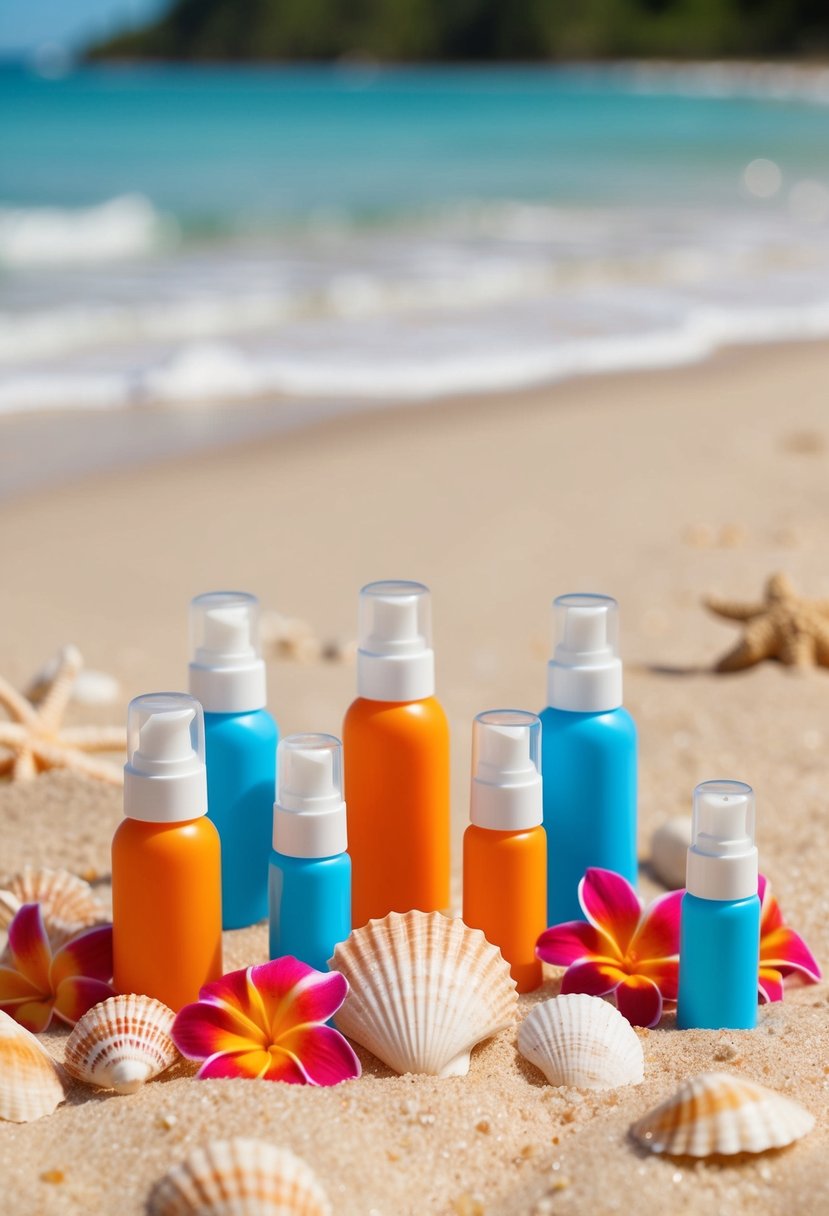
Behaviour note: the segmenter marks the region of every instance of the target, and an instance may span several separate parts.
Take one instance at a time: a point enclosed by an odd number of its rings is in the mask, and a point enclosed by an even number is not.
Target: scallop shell
[[[472,1047],[514,1023],[517,1006],[516,986],[498,949],[486,941],[482,932],[436,913],[413,911],[404,914],[392,913],[382,920],[371,920],[336,947],[331,965],[345,975],[351,990],[335,1020],[338,1028],[398,1073],[422,1073],[439,1076],[463,1075],[468,1072]]]
[[[0,928],[7,928],[19,908],[26,903],[36,903],[40,905],[46,931],[54,948],[93,925],[106,920],[105,909],[95,896],[89,884],[66,870],[26,867],[9,881],[6,887],[0,890]]]
[[[95,1006],[82,1016],[71,1032],[66,1043],[64,1064],[69,1074],[82,1082],[126,1094],[135,1092],[147,1081],[165,1071],[180,1057],[171,1035],[175,1014],[158,1000],[143,995],[117,995]]]
[[[615,1007],[600,998],[584,994],[564,994],[536,1005],[520,1025],[518,1032],[518,1050],[543,1072],[550,1084],[558,1086],[569,1085],[592,1090],[605,1090],[642,1082],[644,1074],[644,1060],[641,1042],[630,1024]]]
[[[59,1069],[34,1035],[14,1021],[8,1014],[0,1011],[0,1119],[20,1123],[29,1122],[52,1113],[64,1099],[65,1092]]]
[[[288,1150],[253,1139],[236,1138],[224,1141],[215,1141],[194,1151],[157,1183],[151,1194],[148,1205],[149,1216],[275,1216],[331,1216],[332,1208],[318,1181],[308,1165]]]
[[[641,1144],[654,1152],[678,1156],[702,1157],[743,1153],[759,1153],[788,1145],[805,1135],[813,1128],[815,1120],[809,1111],[789,1098],[744,1078],[724,1073],[703,1073],[684,1081],[674,1095],[633,1125],[630,1133]]]

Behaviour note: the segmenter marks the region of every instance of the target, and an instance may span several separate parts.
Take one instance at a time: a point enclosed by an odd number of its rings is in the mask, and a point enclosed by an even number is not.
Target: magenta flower
[[[289,955],[264,964],[235,971],[201,988],[198,1001],[186,1006],[177,1014],[171,1034],[180,1052],[189,1059],[203,1061],[197,1075],[201,1078],[244,1077],[325,1086],[360,1076],[360,1064],[348,1041],[334,1028],[325,1024],[343,1004],[349,986],[340,972],[322,973]]]
[[[538,939],[536,953],[542,961],[567,968],[562,983],[562,993],[580,992],[598,996],[614,995],[618,1009],[633,1025],[652,1026],[659,1022],[665,1002],[676,1001],[678,984],[680,906],[684,891],[671,892],[656,899],[645,911],[631,885],[619,874],[605,869],[589,868],[579,884],[579,901],[587,920],[567,922],[548,929]]]
[[[785,924],[779,904],[772,893],[769,881],[761,874],[759,878],[758,894],[761,901],[761,932],[759,977],[758,982],[760,1002],[779,1001],[783,999],[784,979],[796,973],[808,983],[817,983],[821,978],[820,967],[801,937]]]
[[[12,966],[0,966],[0,1009],[31,1032],[39,1033],[49,1028],[53,1015],[71,1026],[94,1005],[114,995],[114,991],[109,982],[113,973],[111,925],[97,926],[83,932],[67,941],[53,954],[44,926],[40,905],[33,903],[21,906],[8,929],[8,947]]]

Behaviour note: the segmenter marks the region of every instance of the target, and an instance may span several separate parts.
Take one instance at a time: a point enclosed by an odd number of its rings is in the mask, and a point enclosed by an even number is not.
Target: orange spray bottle
[[[198,998],[200,986],[222,975],[220,838],[214,824],[206,817],[207,803],[203,712],[200,704],[187,694],[163,693],[138,697],[130,703],[128,714],[128,760],[125,767],[124,818],[115,833],[112,849],[114,987],[120,992],[144,994],[155,997],[176,1011]]]
[[[449,731],[444,711],[435,697],[434,654],[431,641],[430,594],[424,585],[403,580],[371,583],[360,592],[358,668],[358,696],[346,714],[343,730],[346,800],[348,807],[349,850],[352,860],[352,923],[355,928],[392,911],[444,910],[449,904],[450,847],[449,790]]]
[[[542,984],[542,967],[535,954],[536,941],[546,926],[546,884],[547,866],[540,764],[541,723],[535,714],[514,710],[496,710],[480,714],[474,719],[470,824],[464,835],[463,880],[463,920],[468,926],[481,929],[488,941],[500,948],[520,992],[529,992]]]

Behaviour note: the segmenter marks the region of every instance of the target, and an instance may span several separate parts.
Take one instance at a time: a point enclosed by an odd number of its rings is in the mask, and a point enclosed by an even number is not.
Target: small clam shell
[[[106,921],[106,911],[94,894],[89,884],[66,870],[26,867],[0,889],[0,928],[6,929],[22,904],[39,903],[47,934],[53,947],[57,947],[91,926]]]
[[[808,1133],[814,1127],[814,1117],[804,1107],[785,1096],[739,1076],[723,1073],[703,1073],[684,1081],[674,1095],[634,1124],[630,1133],[640,1144],[654,1152],[678,1156],[704,1157],[742,1153],[758,1153],[787,1146]]]
[[[134,994],[115,996],[93,1007],[76,1023],[67,1040],[64,1061],[67,1072],[80,1081],[123,1094],[134,1093],[147,1081],[165,1071],[180,1057],[171,1035],[175,1014],[157,999]]]
[[[58,1067],[34,1035],[14,1021],[9,1015],[0,1010],[0,1119],[20,1123],[29,1122],[52,1113],[66,1096]]]
[[[600,998],[583,994],[564,994],[536,1005],[520,1025],[518,1033],[518,1050],[542,1071],[552,1085],[570,1085],[593,1090],[604,1090],[642,1082],[644,1074],[644,1060],[641,1042],[629,1022],[611,1005]]]
[[[106,673],[82,667],[75,675],[70,695],[71,700],[80,704],[91,705],[102,705],[116,702],[120,694],[120,686],[116,678]],[[49,691],[57,675],[64,652],[60,652],[45,664],[33,678],[25,691],[25,696],[35,704],[39,703]]]
[[[486,941],[482,932],[436,913],[410,912],[370,921],[337,946],[330,966],[346,975],[351,991],[334,1021],[345,1035],[362,1045],[398,1073],[422,1073],[439,1076],[464,1075],[469,1069],[471,1048],[512,1024],[518,1007],[515,985],[499,950]]]
[[[288,1150],[253,1139],[236,1138],[224,1141],[215,1141],[194,1151],[155,1185],[147,1207],[150,1216],[331,1216],[332,1208],[310,1167]]]

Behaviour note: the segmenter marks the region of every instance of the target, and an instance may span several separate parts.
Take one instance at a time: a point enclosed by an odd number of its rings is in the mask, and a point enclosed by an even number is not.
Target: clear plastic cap
[[[358,691],[361,696],[378,700],[415,700],[434,695],[434,655],[432,647],[431,600],[429,589],[424,584],[402,580],[388,580],[368,584],[360,591],[358,629]]]
[[[280,854],[297,857],[325,857],[344,852],[347,846],[345,804],[343,798],[342,744],[338,738],[325,734],[297,734],[281,739],[277,751],[277,797],[274,809],[273,847]]]
[[[158,821],[196,818],[206,812],[205,740],[202,707],[196,699],[184,693],[159,693],[139,696],[129,703],[127,725],[127,763],[125,767],[125,813],[130,817]]]
[[[549,704],[557,708],[578,711],[601,711],[618,707],[622,702],[622,670],[619,655],[619,618],[617,601],[606,594],[565,594],[555,599],[553,606],[553,658],[549,666]]]
[[[246,592],[220,591],[198,595],[191,601],[190,612],[191,651],[190,678],[191,689],[208,712],[238,712],[260,708],[265,704],[265,671],[261,656],[259,636],[259,602],[255,596]]]
[[[541,722],[535,714],[518,710],[492,710],[477,715],[473,724],[472,759],[472,782],[470,818],[475,825],[496,830],[518,830],[535,826],[542,822],[541,752]]]
[[[691,845],[688,852],[687,888],[692,894],[711,899],[733,899],[746,897],[757,893],[757,851],[755,845],[755,801],[753,789],[743,782],[731,780],[715,780],[702,783],[695,788],[693,798]]]

